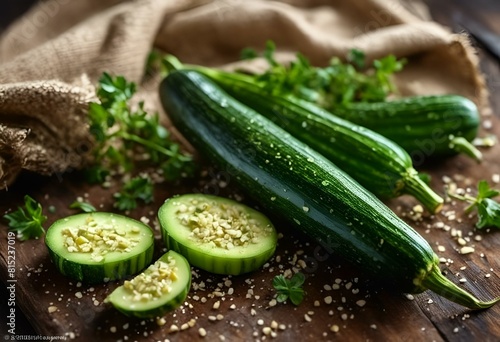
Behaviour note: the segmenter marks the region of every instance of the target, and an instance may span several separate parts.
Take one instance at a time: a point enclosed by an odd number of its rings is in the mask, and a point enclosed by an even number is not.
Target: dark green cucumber
[[[143,318],[149,318],[160,317],[166,313],[175,309],[184,302],[191,287],[191,269],[187,260],[181,255],[173,251],[168,251],[163,255],[153,264],[149,266],[146,270],[129,281],[118,287],[107,297],[105,301],[110,303],[118,310],[127,316]]]
[[[47,231],[45,241],[52,261],[59,271],[64,275],[70,278],[87,283],[100,283],[111,280],[121,279],[139,272],[152,262],[154,247],[153,233],[150,227],[140,222],[124,216],[111,213],[95,212],[79,214],[60,219],[53,223]]]
[[[227,198],[203,194],[184,194],[167,199],[160,208],[158,214],[163,239],[168,249],[174,250],[186,257],[190,264],[212,273],[232,275],[237,275],[254,271],[261,267],[274,254],[277,243],[277,233],[270,220],[261,213],[243,204]]]
[[[371,103],[352,103],[344,107],[340,106],[331,110],[334,114],[352,122],[371,129],[392,140],[405,149],[412,157],[416,164],[422,164],[429,158],[454,155],[461,152],[479,161],[482,157],[480,151],[472,145],[471,141],[476,137],[480,122],[480,118],[477,107],[472,101],[462,96],[454,95],[434,95],[432,96],[415,96],[383,102]]]
[[[499,301],[482,302],[453,283],[440,272],[438,258],[427,241],[370,192],[324,157],[255,111],[232,98],[207,78],[197,72],[180,70],[171,72],[160,84],[160,98],[165,109],[174,124],[202,155],[215,163],[230,175],[230,180],[235,182],[257,200],[263,207],[287,220],[290,224],[373,275],[382,278],[398,287],[400,291],[416,293],[429,289],[450,300],[474,309],[486,308]]]
[[[369,190],[382,199],[394,198],[404,194],[412,195],[420,201],[432,214],[441,210],[444,200],[430,188],[419,176],[412,164],[412,159],[406,151],[394,142],[373,131],[337,117],[313,104],[290,96],[271,95],[269,91],[255,83],[252,78],[245,75],[224,72],[201,67],[197,70],[212,78],[226,91],[237,99],[273,121],[299,139],[305,142],[311,147],[325,156]]]

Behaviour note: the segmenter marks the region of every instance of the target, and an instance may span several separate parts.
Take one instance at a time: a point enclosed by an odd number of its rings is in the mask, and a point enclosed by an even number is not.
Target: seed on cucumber
[[[47,231],[45,241],[51,258],[54,264],[62,274],[76,280],[88,283],[97,283],[124,278],[139,272],[152,262],[154,246],[153,232],[149,226],[130,218],[112,213],[95,212],[79,214],[60,219],[53,223]]]
[[[181,255],[173,251],[168,251],[158,259],[155,263],[151,265],[143,272],[130,280],[126,280],[124,284],[115,289],[106,299],[105,301],[110,303],[119,311],[128,316],[143,318],[150,318],[159,317],[168,312],[173,310],[181,305],[187,297],[191,284],[191,271],[190,266],[186,259]]]
[[[168,199],[161,207],[158,214],[163,238],[168,249],[174,250],[185,256],[190,264],[212,273],[236,275],[254,271],[261,267],[274,253],[277,243],[277,233],[271,221],[263,214],[243,204],[229,199],[216,196],[201,194],[185,194]]]

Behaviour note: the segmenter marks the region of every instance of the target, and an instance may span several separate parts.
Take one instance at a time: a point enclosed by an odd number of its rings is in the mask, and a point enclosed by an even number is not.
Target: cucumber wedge
[[[100,283],[111,280],[121,279],[139,272],[152,262],[154,247],[153,233],[150,227],[140,222],[130,218],[112,213],[95,212],[74,215],[58,220],[51,225],[46,233],[45,242],[53,263],[62,274],[76,280],[88,283]]]
[[[254,271],[261,267],[274,253],[277,245],[277,233],[269,219],[261,213],[245,205],[229,199],[216,196],[201,194],[185,194],[168,199],[160,208],[158,214],[163,238],[167,248],[177,251],[186,257],[190,264],[212,273],[233,275],[237,275]]]
[[[135,277],[131,280],[126,280],[124,284],[115,289],[105,300],[110,303],[118,310],[127,316],[143,318],[150,318],[159,317],[170,311],[180,306],[186,298],[191,286],[191,272],[190,265],[184,257],[174,251],[168,251],[143,272]]]

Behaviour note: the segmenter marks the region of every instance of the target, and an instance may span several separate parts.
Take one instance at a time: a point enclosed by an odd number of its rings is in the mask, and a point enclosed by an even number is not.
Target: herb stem
[[[152,150],[154,150],[167,156],[171,157],[175,156],[175,153],[163,147],[153,143],[136,135],[133,135],[126,132],[120,132],[120,135],[123,139],[135,142],[142,145],[147,147]]]

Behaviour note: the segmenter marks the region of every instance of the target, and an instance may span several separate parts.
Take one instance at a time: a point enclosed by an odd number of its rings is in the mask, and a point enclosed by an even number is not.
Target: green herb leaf
[[[468,207],[464,210],[467,212],[471,212],[476,208],[478,216],[478,220],[476,223],[476,227],[480,229],[486,227],[495,227],[500,228],[500,203],[492,199],[500,194],[500,191],[491,188],[485,179],[478,182],[477,189],[477,193],[476,197],[468,195],[449,194],[451,197],[470,203]]]
[[[25,203],[24,208],[20,207],[15,211],[9,214],[3,216],[9,221],[10,230],[17,232],[17,237],[22,241],[42,236],[45,232],[43,225],[47,218],[42,211],[42,206],[27,194],[24,198]]]
[[[128,181],[123,187],[122,191],[115,194],[115,202],[114,206],[118,209],[122,211],[131,210],[136,208],[139,200],[146,204],[153,201],[153,183],[149,177],[144,177],[138,176]]]
[[[478,221],[476,225],[477,228],[491,227],[495,227],[500,228],[500,204],[492,199],[488,198],[483,198],[481,202],[477,204],[478,216]]]
[[[72,209],[77,209],[83,212],[87,212],[85,213],[91,212],[95,212],[97,211],[95,207],[91,204],[88,202],[81,200],[77,200],[68,206]]]
[[[295,273],[289,280],[282,275],[278,275],[273,278],[272,284],[277,293],[276,301],[281,302],[285,302],[288,298],[295,305],[299,305],[303,301],[304,295],[304,291],[302,288],[305,280],[305,276],[301,273]]]
[[[112,173],[131,173],[140,164],[158,168],[173,173],[165,175],[165,179],[176,179],[181,176],[191,175],[193,161],[191,156],[182,152],[177,144],[173,142],[167,129],[161,125],[158,113],[153,114],[146,112],[144,102],[139,102],[133,109],[129,102],[136,91],[136,86],[133,82],[129,82],[122,76],[112,76],[106,72],[100,77],[97,93],[100,103],[90,103],[89,108],[90,131],[95,138],[96,144],[94,151],[95,162],[87,174],[89,182],[104,182],[106,176]],[[169,165],[168,169],[164,168],[165,163]]]
[[[289,65],[280,64],[275,58],[276,46],[272,41],[268,41],[262,55],[270,66],[265,72],[255,75],[256,81],[260,82],[273,93],[279,93],[292,94],[303,99],[317,104],[329,110],[333,110],[339,106],[344,106],[356,101],[371,102],[385,101],[388,95],[396,91],[396,88],[392,81],[392,74],[401,71],[406,60],[399,60],[394,56],[390,55],[374,61],[371,66],[367,68],[364,52],[354,49],[349,52],[344,63],[339,57],[333,57],[328,65],[323,67],[312,66],[307,58],[299,52],[296,57]]]
[[[255,49],[251,48],[245,48],[241,51],[240,58],[243,60],[249,60],[254,59],[259,56]]]

